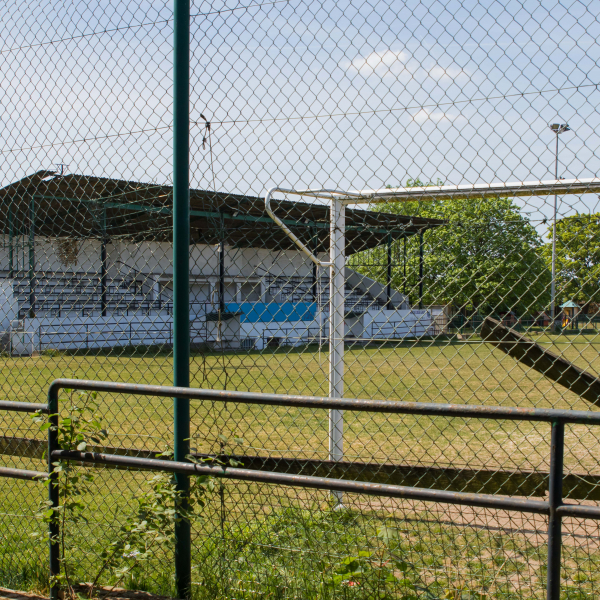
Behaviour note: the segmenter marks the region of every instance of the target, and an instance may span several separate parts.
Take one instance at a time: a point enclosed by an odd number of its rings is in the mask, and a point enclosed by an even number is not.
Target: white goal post
[[[267,212],[306,256],[319,267],[330,267],[329,351],[329,397],[342,399],[344,392],[344,333],[345,205],[366,204],[389,201],[437,201],[441,200],[558,195],[578,195],[590,193],[600,193],[600,178],[585,179],[556,180],[521,182],[500,182],[487,184],[404,187],[369,190],[303,189],[290,189],[278,186],[269,189],[265,197],[265,207]],[[283,222],[272,210],[271,203],[273,194],[278,193],[330,200],[330,253],[328,261],[321,261]],[[329,416],[329,458],[333,461],[343,460],[343,411],[332,409]],[[334,496],[341,504],[342,494],[334,491]]]

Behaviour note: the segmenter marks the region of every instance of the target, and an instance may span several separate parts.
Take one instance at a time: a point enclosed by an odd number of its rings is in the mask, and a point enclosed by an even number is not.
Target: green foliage
[[[208,496],[201,526],[195,529],[192,563],[194,585],[192,600],[261,600],[265,598],[283,600],[379,600],[385,597],[382,586],[394,600],[411,594],[420,600],[520,600],[544,597],[546,544],[544,536],[522,536],[506,530],[498,531],[485,527],[469,527],[446,520],[439,511],[418,510],[414,513],[391,513],[387,511],[366,510],[362,502],[353,508],[351,502],[345,510],[329,510],[326,503],[304,497],[292,501],[292,506],[264,512],[259,486],[253,487],[246,492],[253,495],[245,503],[240,486],[233,490],[225,524],[225,536],[221,535],[218,513],[219,498],[215,494]],[[35,547],[23,540],[21,530],[0,546],[0,576],[6,587],[42,590],[47,583],[46,546],[39,545],[40,573],[23,571],[18,564],[26,564]],[[565,563],[562,586],[565,599],[597,598],[600,551],[596,548],[587,554],[581,546],[564,545]],[[331,581],[346,558],[356,557],[379,566],[378,557],[396,555],[409,569],[395,573],[395,579],[376,589],[377,569],[360,577],[360,586],[332,585]],[[120,586],[173,597],[172,563],[163,552],[156,552],[153,560],[138,565]],[[90,581],[100,562],[98,549],[105,547],[104,532],[78,556],[83,566],[77,573],[81,580]],[[89,540],[95,528],[93,523],[77,533]],[[403,588],[403,580],[416,588]],[[361,552],[371,553],[371,557],[359,556]],[[106,483],[114,481],[104,473]],[[102,582],[115,583],[116,577]],[[32,519],[28,527],[38,525]]]
[[[600,213],[593,214],[578,214],[558,219],[556,225],[556,278],[557,306],[569,300],[577,302],[600,303]],[[546,237],[548,241],[543,250],[543,255],[549,268],[551,268],[552,254],[552,226],[550,226]]]
[[[377,551],[359,551],[354,555],[344,557],[333,569],[333,576],[327,584],[333,587],[341,587],[369,589],[371,593],[375,593],[379,599],[394,598],[400,600],[407,600],[418,597],[415,593],[420,589],[426,589],[416,585],[414,572],[410,578],[404,575],[410,568],[407,562],[403,560],[387,547],[385,546]]]
[[[88,597],[92,597],[102,577],[108,574],[118,584],[132,575],[141,564],[155,558],[159,549],[174,542],[174,526],[179,520],[192,520],[205,505],[205,495],[214,489],[213,478],[206,476],[193,477],[189,495],[184,497],[171,476],[160,472],[145,483],[146,489],[134,499],[138,505],[133,515],[128,516],[115,535],[100,552],[100,561],[93,579],[87,590]],[[52,583],[64,587],[71,598],[77,597],[78,586],[71,577],[86,550],[76,546],[68,533],[83,522],[87,522],[86,514],[93,491],[90,486],[96,480],[93,471],[82,467],[72,460],[62,459],[53,463],[53,471],[56,475],[59,491],[59,507],[53,507],[49,501],[44,502],[38,515],[48,524],[53,522],[59,524],[60,573]],[[70,403],[67,407],[68,416],[58,415],[57,442],[60,449],[83,452],[101,445],[109,437],[97,413],[96,392],[76,394],[71,393]],[[42,432],[54,426],[40,414],[36,413],[33,418],[39,425]],[[168,449],[159,456],[165,459],[173,454]]]
[[[57,349],[53,348],[46,348],[48,349],[44,349],[41,353],[42,356],[51,357],[55,358],[63,355],[63,352]]]
[[[482,312],[512,310],[524,314],[545,308],[549,302],[550,271],[541,253],[543,243],[535,229],[510,198],[494,198],[416,202],[391,202],[376,206],[374,210],[414,216],[442,219],[448,224],[426,231],[423,236],[424,253],[423,286],[425,304],[451,304],[457,307],[471,307]],[[406,239],[406,252],[403,239],[392,243],[392,288],[409,295],[411,304],[418,303],[419,275],[419,235]],[[383,283],[387,265],[386,248],[381,247],[352,256],[349,261],[350,267]],[[425,183],[419,179],[408,179],[407,187],[415,186],[442,185],[441,181]]]
[[[202,583],[197,589],[197,600],[219,600],[229,598],[240,600],[255,600],[262,598],[321,600],[481,600],[493,597],[485,591],[485,585],[459,583],[443,576],[431,578],[431,552],[437,552],[434,558],[444,558],[444,535],[437,536],[437,546],[415,542],[399,529],[401,523],[393,518],[374,519],[351,509],[329,510],[316,507],[306,510],[289,507],[254,520],[238,521],[227,528],[226,537],[209,536],[200,547],[201,553],[195,560],[198,580]],[[218,562],[225,565],[224,575]],[[501,597],[512,600],[521,596]],[[487,582],[493,580],[491,572]]]

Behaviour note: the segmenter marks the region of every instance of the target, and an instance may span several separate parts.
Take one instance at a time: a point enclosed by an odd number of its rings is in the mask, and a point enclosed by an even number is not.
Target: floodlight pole
[[[557,329],[556,318],[556,309],[555,305],[556,299],[556,236],[557,214],[557,200],[558,196],[556,193],[554,196],[553,216],[552,237],[551,286],[551,309],[550,307],[552,325],[552,329]],[[559,135],[570,130],[568,124],[551,124],[550,129],[556,134],[555,168],[555,177],[558,182],[558,167],[559,145]]]

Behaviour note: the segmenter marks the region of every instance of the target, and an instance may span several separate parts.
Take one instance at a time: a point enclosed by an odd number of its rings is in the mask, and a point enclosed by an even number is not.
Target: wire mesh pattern
[[[190,383],[197,388],[463,404],[593,410],[598,402],[600,295],[600,185],[598,5],[593,2],[411,2],[304,0],[251,1],[193,1],[190,22],[190,240],[189,255]],[[24,5],[5,0],[1,5],[2,105],[0,199],[0,358],[3,399],[41,402],[55,377],[164,384],[173,383],[174,305],[173,225],[173,4],[120,2]],[[407,501],[225,481],[210,499],[193,535],[193,593],[200,598],[544,598],[546,517]],[[236,455],[248,468],[541,499],[547,494],[549,427],[545,424],[318,411],[203,402],[191,405],[191,447],[200,455]],[[0,587],[47,590],[45,546],[28,535],[44,528],[37,514],[46,492],[40,483],[0,478],[4,506],[0,514]],[[90,581],[104,546],[132,511],[149,473],[102,468],[90,491],[88,523],[68,533],[79,552],[78,581]],[[173,417],[168,402],[109,395],[98,402],[111,450],[142,455],[173,444]],[[565,519],[562,594],[572,600],[598,596],[598,523]],[[575,424],[566,431],[564,496],[594,505],[600,502],[597,431]],[[0,412],[0,466],[44,471],[44,437],[26,416]],[[175,595],[172,548],[165,546],[152,563],[139,568],[123,586]],[[435,193],[449,186],[484,186],[497,183],[497,192]],[[323,193],[295,193],[305,189],[343,191],[345,200]],[[515,192],[510,182],[532,182],[528,192]],[[290,192],[274,191],[267,210],[265,194],[276,186]]]

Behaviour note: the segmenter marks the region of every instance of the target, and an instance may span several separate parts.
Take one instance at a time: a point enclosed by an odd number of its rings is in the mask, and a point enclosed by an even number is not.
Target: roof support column
[[[107,248],[106,225],[106,208],[103,208],[102,215],[102,232],[100,253],[101,255],[101,271],[100,275],[101,297],[101,317],[107,317]]]
[[[393,310],[392,297],[392,239],[388,233],[386,246],[387,254],[387,275],[386,279],[387,287],[386,291],[387,299],[386,308],[389,310]]]
[[[403,239],[403,294],[407,297],[408,303],[410,306],[410,301],[407,296],[407,272],[406,268],[407,258],[407,236],[405,235]]]
[[[30,222],[29,239],[29,318],[35,318],[36,289],[35,266],[35,205],[33,195],[30,198],[30,213],[29,217]]]
[[[318,272],[318,268],[317,264],[313,261],[311,261],[312,265],[311,293],[313,302],[317,303],[317,310],[318,308],[318,290],[317,286]],[[318,231],[315,227],[312,231],[314,238],[314,248],[315,257],[318,253],[318,244],[319,240],[318,235]]]
[[[13,211],[12,207],[13,203],[12,198],[11,198],[8,209],[8,216],[9,238],[9,278],[13,279],[14,275],[14,264],[13,231]]]
[[[419,309],[423,309],[423,229],[421,229],[419,233]]]
[[[222,320],[222,316],[225,311],[225,244],[223,240],[219,244],[218,250],[219,258],[219,272],[218,289],[219,311],[220,314],[219,319],[220,322]]]

